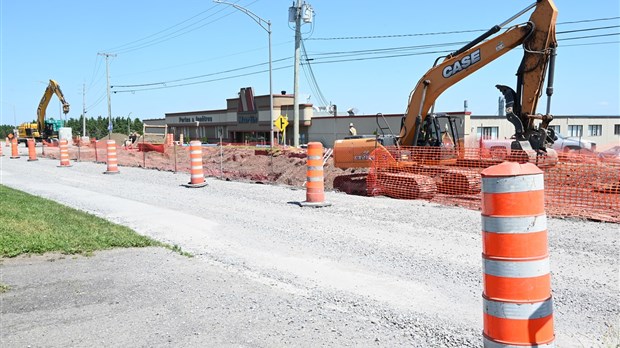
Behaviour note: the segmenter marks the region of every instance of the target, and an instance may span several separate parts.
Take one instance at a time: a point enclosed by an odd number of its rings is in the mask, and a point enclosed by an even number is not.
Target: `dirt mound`
[[[225,146],[221,148],[217,146],[203,146],[203,163],[205,177],[215,177],[235,181],[246,181],[304,187],[306,179],[306,149],[279,148],[272,151],[268,149],[259,149],[251,147]],[[189,146],[166,146],[164,153],[138,151],[136,146],[127,147],[123,145],[126,135],[113,132],[112,137],[117,143],[117,157],[119,166],[144,167],[160,170],[190,173]],[[71,160],[106,162],[106,155],[105,138],[98,141],[96,155],[94,147],[88,146],[72,146],[69,150]],[[329,190],[333,188],[334,178],[340,175],[361,172],[354,170],[341,170],[333,166],[333,159],[329,158],[324,167],[325,189]],[[46,148],[46,157],[58,159],[60,151],[56,148]]]

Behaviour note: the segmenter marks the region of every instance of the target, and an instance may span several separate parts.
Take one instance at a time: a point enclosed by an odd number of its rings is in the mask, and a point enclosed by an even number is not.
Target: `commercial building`
[[[164,119],[144,120],[145,125],[167,125],[169,133],[174,133],[177,140],[181,133],[186,138],[198,138],[206,142],[216,143],[221,136],[224,142],[238,143],[249,142],[269,143],[269,135],[272,128],[269,101],[269,95],[254,96],[251,86],[240,90],[238,97],[226,99],[226,109],[166,113]],[[358,135],[387,133],[398,134],[403,114],[380,115],[356,115],[350,112],[343,114],[334,109],[330,112],[316,108],[311,104],[299,104],[299,127],[300,145],[312,141],[318,141],[329,147],[333,146],[334,141],[349,136],[349,124],[353,122]],[[565,136],[580,136],[597,143],[597,149],[602,150],[620,144],[620,116],[583,116],[555,115],[550,127]],[[460,133],[464,134],[466,146],[475,147],[481,136],[487,139],[508,139],[514,134],[514,126],[502,115],[478,115],[463,111],[447,113],[457,119],[457,127]],[[274,96],[274,120],[281,115],[288,117],[289,122],[284,135],[275,127],[273,128],[279,143],[286,137],[286,144],[293,144],[293,112],[294,95],[284,93]]]

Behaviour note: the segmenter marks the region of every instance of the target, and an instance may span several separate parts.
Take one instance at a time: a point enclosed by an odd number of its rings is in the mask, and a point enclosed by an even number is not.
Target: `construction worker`
[[[352,122],[351,124],[350,122],[349,127],[349,131],[350,135],[355,136],[357,135],[357,132]]]

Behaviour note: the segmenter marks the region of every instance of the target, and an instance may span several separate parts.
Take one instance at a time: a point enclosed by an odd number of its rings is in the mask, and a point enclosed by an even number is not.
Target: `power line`
[[[489,29],[472,29],[470,30],[449,31],[441,32],[418,33],[412,34],[403,34],[383,35],[361,36],[336,37],[316,38],[309,38],[305,40],[323,41],[336,40],[346,40],[369,39],[396,38],[404,37],[427,36],[445,35],[454,34],[466,33],[479,32],[484,32]],[[604,18],[591,19],[567,22],[556,23],[556,25],[572,24],[581,23],[592,22],[605,21],[619,19],[620,17],[610,17]]]
[[[577,32],[592,31],[597,30],[601,30],[615,28],[619,28],[620,26],[620,25],[616,25],[614,26],[598,27],[592,28],[580,29],[564,31],[556,32],[556,34],[563,34]]]
[[[301,40],[302,55],[306,58],[304,63],[301,64],[302,68],[307,79],[313,92],[317,97],[319,102],[323,105],[327,105],[329,104],[327,100],[324,96],[319,86],[315,76],[306,51],[305,46],[304,40]]]
[[[131,42],[136,44],[132,46],[130,43],[119,46],[115,49],[110,51],[118,54],[122,54],[131,52],[152,46],[175,38],[197,30],[222,19],[234,13],[235,12],[230,12],[213,20],[198,26],[196,25],[226,10],[223,8],[193,23],[187,25],[167,34],[144,42],[140,42],[148,39],[178,26],[194,18],[198,15],[192,17],[168,28],[138,40]],[[204,14],[218,6],[215,5],[199,14]],[[250,3],[250,5],[258,1],[257,0]],[[130,46],[122,49],[125,46]],[[235,1],[239,2],[240,0]]]
[[[573,24],[582,23],[592,22],[603,21],[613,20],[620,19],[620,15],[615,17],[600,18],[594,19],[590,19],[574,21],[561,22],[556,24],[557,25]]]
[[[164,85],[170,83],[178,82],[205,77],[217,75],[247,69],[264,65],[266,65],[269,63],[261,63],[252,65],[238,68],[236,68],[218,72],[200,75],[189,77],[172,80],[150,83],[139,84],[123,85],[117,85],[111,87],[113,88],[120,88],[139,87],[143,87],[157,85]],[[290,57],[284,58],[273,61],[274,62],[278,62],[290,59]]]
[[[561,40],[557,40],[560,41],[564,41],[573,40],[590,38],[603,37],[612,36],[616,36],[620,35],[620,33],[612,33],[608,34],[604,34],[587,36],[578,37],[564,38]]]
[[[362,57],[366,55],[386,54],[384,53],[412,50],[417,50],[425,48],[435,48],[446,47],[468,43],[467,42],[453,42],[428,45],[408,46],[379,49],[350,51],[332,52],[316,54],[315,56],[326,56],[315,58],[307,58],[306,62],[312,61],[316,64],[323,64],[380,59],[398,58],[402,57],[433,54],[440,54],[449,53],[453,50],[426,51],[424,52],[396,54],[368,57]],[[244,67],[232,69],[225,71],[155,83],[127,85],[117,85],[116,88],[135,87],[146,87],[154,85],[165,85],[161,87],[114,91],[114,93],[136,92],[149,90],[178,87],[211,82],[258,74],[266,72],[265,70],[215,79],[194,82],[190,83],[167,86],[167,84],[177,82],[242,70],[267,64],[268,63],[262,63]],[[613,33],[609,34],[605,34],[584,36],[558,39],[558,41],[564,41],[620,35],[620,33]],[[563,33],[604,29],[608,27],[602,27],[600,28],[588,28],[575,31],[567,31]],[[603,42],[599,43],[592,43],[589,45],[604,44],[608,44],[612,42]],[[321,90],[317,90],[317,96],[322,96]],[[291,58],[283,58],[275,61],[283,61]],[[291,66],[277,68],[273,70],[278,70],[286,68]],[[352,56],[359,58],[341,59]],[[325,60],[317,62],[315,60]],[[318,88],[318,83],[314,86]],[[308,57],[306,51],[305,56]]]
[[[179,87],[194,85],[206,83],[211,82],[231,79],[241,77],[249,76],[264,73],[266,73],[270,70],[265,70],[257,71],[249,73],[236,75],[214,79],[194,82],[182,84],[167,86],[156,87],[139,89],[127,90],[122,90],[114,91],[114,93],[133,93],[143,91],[163,89]],[[288,65],[277,68],[273,68],[272,70],[280,70],[289,68],[294,65]]]

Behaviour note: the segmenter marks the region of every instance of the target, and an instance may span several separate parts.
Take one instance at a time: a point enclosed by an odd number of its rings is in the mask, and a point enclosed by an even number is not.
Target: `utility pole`
[[[106,62],[106,69],[107,91],[108,113],[108,121],[109,139],[111,139],[111,131],[112,133],[111,124],[112,124],[111,119],[111,106],[110,91],[109,70],[109,57],[116,57],[116,54],[100,53],[98,53],[98,55],[105,56]]]
[[[300,144],[299,143],[299,77],[300,52],[301,32],[301,0],[297,0],[295,8],[295,42],[294,65],[294,103],[293,107],[294,111],[294,132],[293,137],[294,143],[294,147],[298,148]]]
[[[86,135],[86,113],[85,94],[85,84],[83,84],[83,111],[82,115],[83,119],[82,130],[82,137],[85,137]]]
[[[294,19],[295,25],[295,47],[294,78],[294,125],[293,129],[294,147],[299,147],[299,122],[300,118],[299,113],[299,74],[300,56],[301,32],[302,18],[304,23],[312,23],[313,11],[311,6],[305,3],[301,4],[301,0],[296,0],[296,4],[294,8],[293,7],[289,8],[289,23]]]

